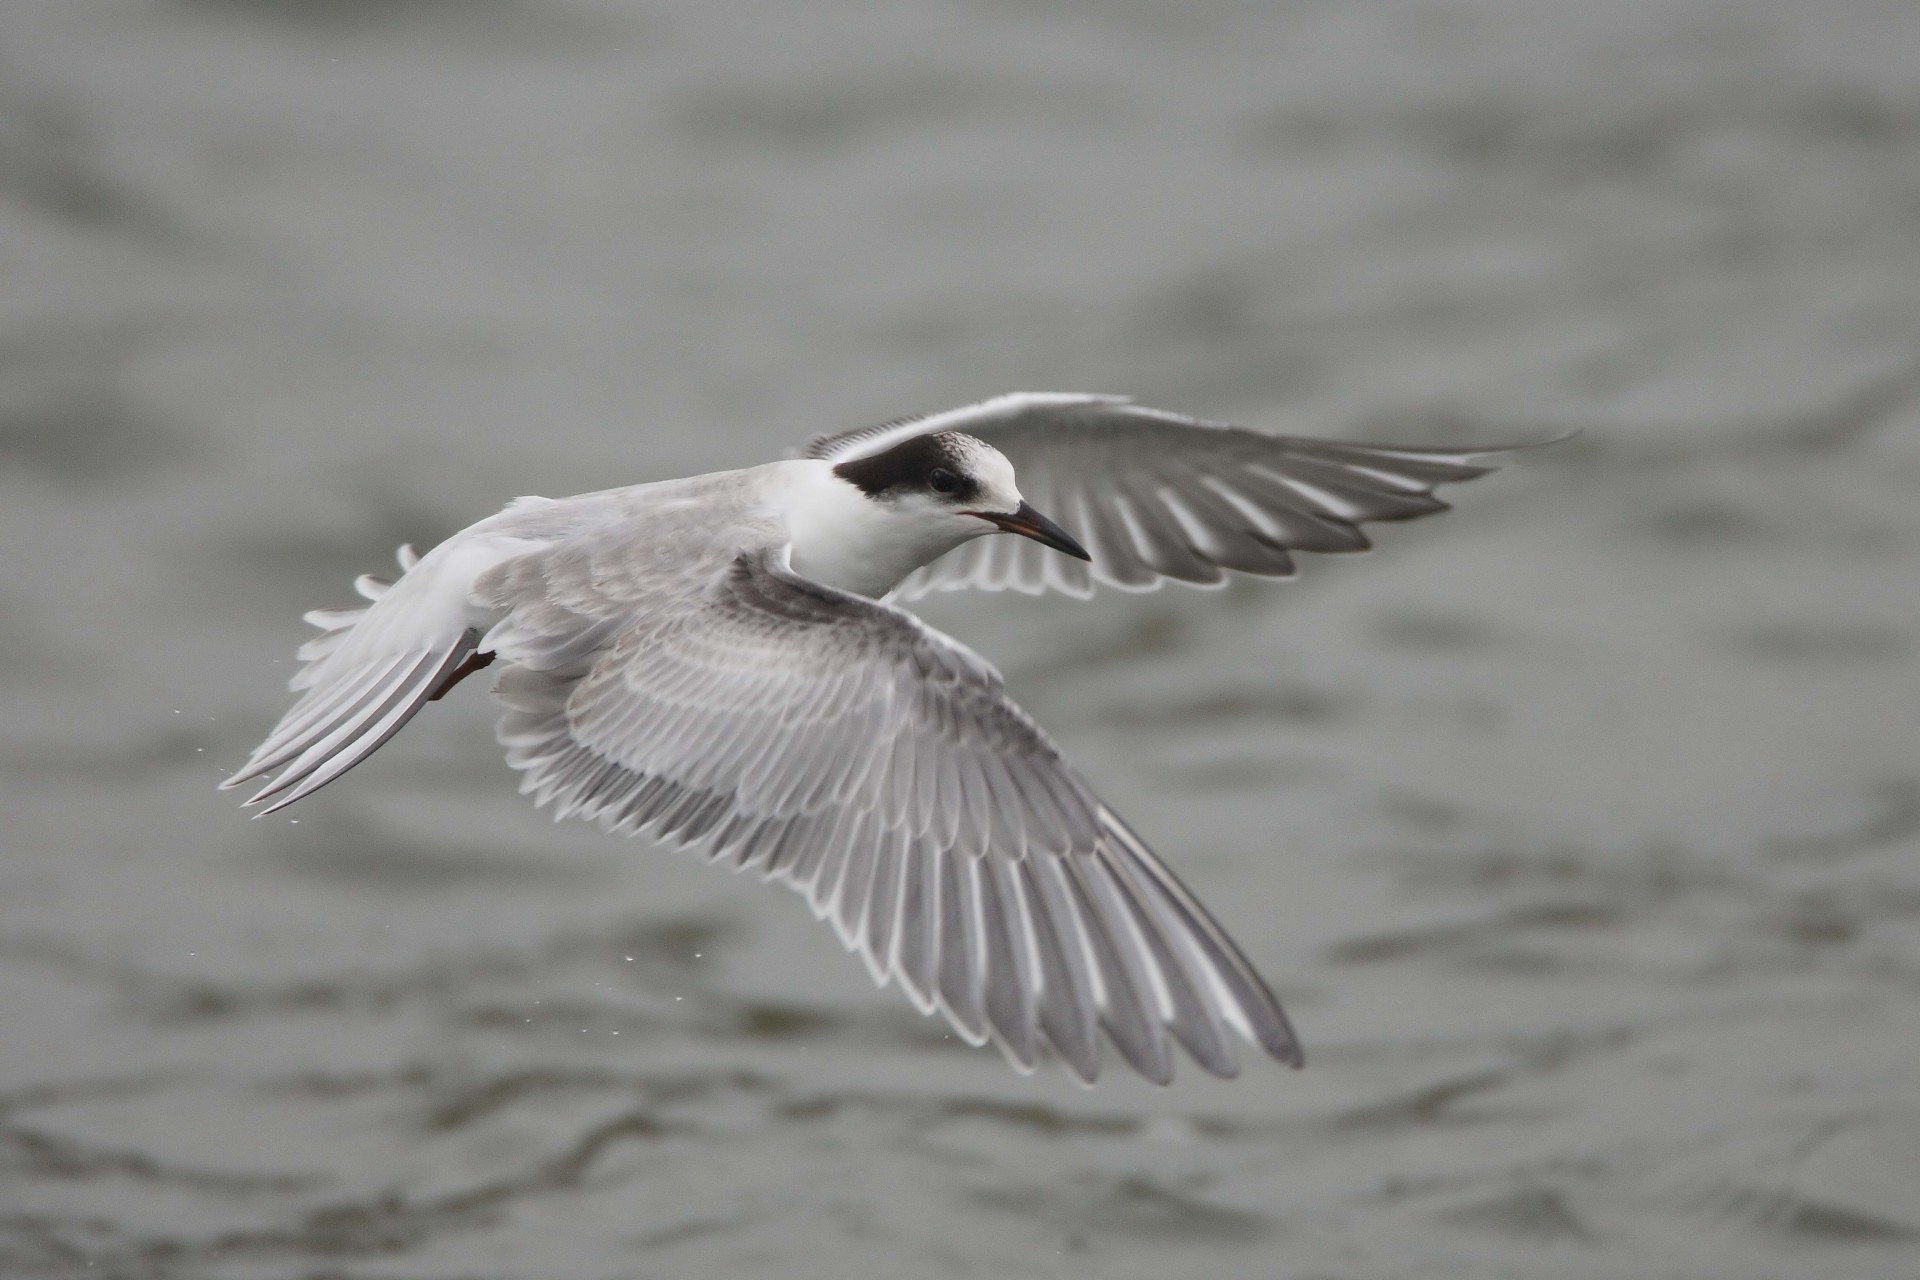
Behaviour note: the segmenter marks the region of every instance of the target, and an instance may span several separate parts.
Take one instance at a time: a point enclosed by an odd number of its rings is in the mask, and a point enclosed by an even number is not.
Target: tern
[[[883,986],[895,980],[923,1013],[939,1012],[968,1043],[994,1042],[1024,1072],[1050,1053],[1083,1083],[1098,1076],[1103,1036],[1138,1075],[1162,1085],[1173,1077],[1175,1044],[1218,1078],[1238,1073],[1237,1038],[1297,1068],[1301,1043],[1267,984],[1225,930],[1016,705],[990,662],[892,603],[959,588],[1071,593],[1223,582],[1229,572],[1289,578],[1297,552],[1357,552],[1371,545],[1359,526],[1445,511],[1435,487],[1488,473],[1501,450],[1380,446],[1274,435],[1147,408],[1117,396],[1016,392],[962,408],[816,438],[796,457],[746,469],[623,487],[563,499],[521,498],[420,556],[402,546],[398,580],[358,579],[367,607],[307,613],[322,633],[300,649],[295,704],[224,788],[278,772],[248,803],[273,813],[342,776],[465,676],[498,660],[499,740],[537,804],[760,874],[798,890]]]

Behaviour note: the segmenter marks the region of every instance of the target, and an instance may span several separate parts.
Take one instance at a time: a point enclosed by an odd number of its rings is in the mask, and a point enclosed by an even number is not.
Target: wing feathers
[[[917,855],[907,858],[901,868],[903,885],[900,921],[891,969],[922,1013],[932,1013],[937,1006],[938,987],[935,977],[938,962],[937,935],[940,900],[940,852],[916,851]]]
[[[1063,525],[1091,554],[1090,567],[1016,538],[979,538],[909,576],[897,591],[908,600],[932,591],[966,588],[1036,592],[1050,588],[1085,595],[1095,581],[1128,590],[1152,589],[1167,580],[1214,586],[1230,571],[1282,577],[1295,572],[1292,551],[1364,551],[1370,544],[1358,525],[1411,519],[1445,510],[1433,488],[1488,474],[1493,458],[1511,449],[1457,450],[1354,444],[1271,435],[1146,408],[1112,397],[1014,394],[958,410],[835,438],[814,456],[842,458],[889,446],[919,431],[958,430],[973,433],[1008,456],[1028,501]]]
[[[976,890],[975,859],[950,848],[934,855],[940,868],[939,925],[936,937],[939,1006],[950,1022],[971,1044],[986,1042],[983,1002],[983,959],[979,934],[979,905]]]
[[[967,650],[892,609],[791,577],[781,561],[744,557],[712,591],[653,613],[610,638],[605,620],[569,614],[561,635],[535,626],[539,594],[489,635],[506,657],[576,653],[572,629],[593,629],[604,646],[597,661],[544,670],[514,664],[501,679],[501,740],[536,800],[618,831],[668,840],[792,886],[882,983],[897,982],[921,1011],[939,1011],[966,1041],[993,1040],[1016,1067],[1029,1070],[1049,1050],[1083,1080],[1097,1077],[1102,1031],[1135,1070],[1155,1081],[1171,1078],[1175,1044],[1216,1075],[1238,1069],[1227,1032],[1254,1033],[1271,1002],[1206,915],[1162,886],[1163,869],[1141,873],[1132,862],[1145,857],[1036,727],[1006,697],[995,672]],[[539,580],[539,567],[515,565],[517,593]]]
[[[1305,1061],[1297,1037],[1280,1006],[1239,949],[1184,886],[1116,815],[1102,806],[1101,817],[1112,838],[1109,847],[1117,864],[1143,888],[1153,889],[1157,904],[1177,923],[1180,934],[1202,953],[1215,980],[1225,989],[1221,1009],[1234,1018],[1236,1029],[1271,1055],[1298,1068]]]
[[[991,1032],[1011,1063],[1024,1072],[1033,1070],[1039,1059],[1038,999],[1040,994],[1033,928],[1021,895],[1015,865],[1001,858],[984,858],[978,864],[984,951],[990,962],[986,980],[986,1012]]]
[[[1103,886],[1096,870],[1079,858],[1063,861],[1068,873],[1066,878],[1078,914],[1086,924],[1085,935],[1101,973],[1103,997],[1099,1006],[1100,1023],[1123,1058],[1138,1074],[1159,1085],[1171,1082],[1173,1066],[1163,1015],[1146,959],[1128,919],[1112,910],[1112,904],[1101,897]]]
[[[1100,1062],[1096,1018],[1098,1003],[1091,952],[1069,903],[1059,863],[1051,859],[1025,859],[1018,866],[1019,880],[1035,938],[1039,991],[1037,1014],[1040,1028],[1052,1048],[1082,1081],[1090,1083],[1097,1078]]]

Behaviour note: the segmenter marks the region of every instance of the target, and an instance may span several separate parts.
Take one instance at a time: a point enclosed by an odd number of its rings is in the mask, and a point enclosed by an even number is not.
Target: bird
[[[1241,1042],[1294,1068],[1305,1062],[1300,1040],[1268,984],[1222,926],[1014,701],[992,663],[901,607],[936,591],[1147,591],[1168,582],[1219,586],[1232,574],[1291,578],[1298,552],[1361,552],[1372,544],[1360,526],[1445,511],[1435,487],[1487,474],[1515,447],[1464,449],[1365,444],[1273,434],[1145,407],[1118,395],[1026,392],[814,438],[795,456],[753,467],[555,498],[521,497],[422,554],[400,547],[398,578],[359,577],[365,607],[308,612],[320,634],[300,648],[294,704],[223,789],[275,774],[245,803],[272,814],[337,780],[468,675],[497,661],[498,739],[535,804],[791,886],[871,972],[975,1046],[990,1041],[1023,1073],[1052,1057],[1082,1084],[1098,1078],[1106,1044],[1139,1077],[1170,1083],[1179,1049],[1216,1078],[1238,1074]]]

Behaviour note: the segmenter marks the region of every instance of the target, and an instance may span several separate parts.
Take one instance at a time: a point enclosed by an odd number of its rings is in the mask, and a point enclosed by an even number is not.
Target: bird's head
[[[835,465],[833,472],[896,517],[950,539],[953,545],[996,531],[1015,533],[1085,561],[1091,557],[1067,531],[1026,502],[1019,491],[1013,465],[999,450],[974,436],[951,431],[910,437],[884,450]]]

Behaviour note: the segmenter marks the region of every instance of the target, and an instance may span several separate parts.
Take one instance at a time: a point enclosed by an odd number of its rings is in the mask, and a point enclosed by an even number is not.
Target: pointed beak
[[[1084,561],[1091,561],[1091,556],[1065,529],[1023,501],[1018,509],[1011,513],[1000,513],[976,511],[967,513],[989,521],[1004,531],[1028,537],[1046,546]]]

